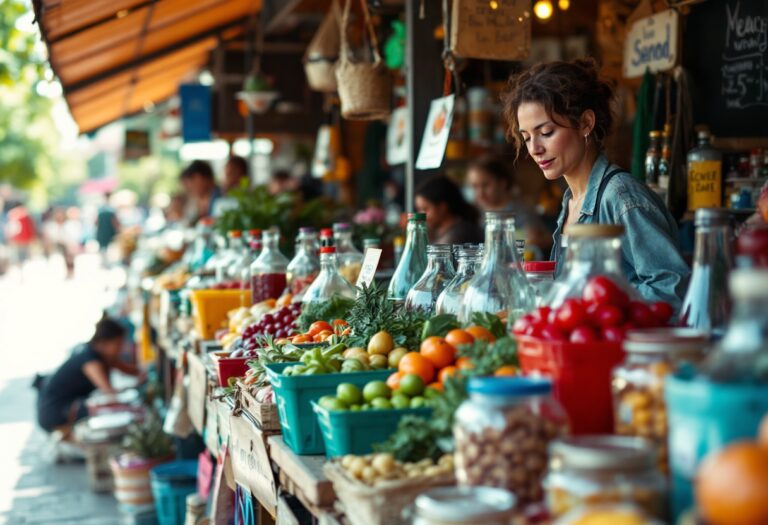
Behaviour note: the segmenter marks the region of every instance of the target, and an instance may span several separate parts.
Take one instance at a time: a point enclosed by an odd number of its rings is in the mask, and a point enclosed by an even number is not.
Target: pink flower
[[[385,220],[385,213],[382,209],[374,207],[370,207],[357,213],[354,218],[354,222],[360,225],[373,224],[382,224]]]

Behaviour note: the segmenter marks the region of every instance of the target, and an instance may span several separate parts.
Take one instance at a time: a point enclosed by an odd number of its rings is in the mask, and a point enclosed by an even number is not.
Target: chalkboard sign
[[[694,116],[697,124],[708,124],[714,135],[722,137],[741,137],[768,136],[768,0],[719,0],[705,2],[695,5],[687,19],[684,37],[684,64],[691,73],[694,99]]]

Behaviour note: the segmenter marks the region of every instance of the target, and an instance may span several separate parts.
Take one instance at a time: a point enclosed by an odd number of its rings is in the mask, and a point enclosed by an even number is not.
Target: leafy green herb
[[[339,296],[333,296],[330,300],[317,303],[309,303],[303,307],[301,315],[298,317],[297,322],[299,329],[302,333],[308,331],[311,324],[317,321],[325,321],[329,323],[336,319],[346,319],[354,305],[355,301],[351,299]]]
[[[471,324],[481,326],[490,331],[493,336],[497,339],[504,338],[507,334],[506,327],[500,318],[496,314],[485,312],[474,312],[471,317]]]
[[[482,340],[478,340],[470,345],[463,345],[456,350],[459,356],[471,358],[473,368],[464,372],[469,375],[485,376],[492,375],[500,367],[506,365],[512,365],[519,366],[516,340],[507,336],[496,340],[492,345]]]
[[[450,331],[460,327],[456,316],[452,314],[441,314],[428,319],[424,324],[421,335],[421,339],[422,341],[432,336],[445,336]]]

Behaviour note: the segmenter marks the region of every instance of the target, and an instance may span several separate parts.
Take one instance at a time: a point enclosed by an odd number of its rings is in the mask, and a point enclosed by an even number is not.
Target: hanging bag
[[[304,59],[304,67],[310,89],[321,92],[333,92],[337,91],[336,68],[341,46],[340,39],[341,15],[337,0],[333,0],[330,9],[307,48]]]
[[[339,63],[336,72],[342,116],[349,120],[376,120],[386,118],[390,113],[391,83],[391,76],[381,58],[378,47],[378,43],[365,0],[361,0],[362,9],[366,28],[369,35],[373,58],[372,62],[366,61],[354,62],[351,58],[351,51],[347,35],[349,23],[351,0],[345,0],[341,26],[341,53]]]

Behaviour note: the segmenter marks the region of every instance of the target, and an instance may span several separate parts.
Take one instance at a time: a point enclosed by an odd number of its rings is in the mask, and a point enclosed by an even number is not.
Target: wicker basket
[[[451,474],[434,477],[424,477],[393,481],[382,482],[373,487],[365,484],[347,475],[337,462],[329,462],[324,465],[324,472],[333,485],[337,497],[344,509],[346,518],[350,525],[405,525],[411,523],[410,519],[402,512],[412,506],[418,495],[432,488],[455,485],[455,477]]]
[[[277,405],[274,403],[260,403],[249,393],[248,386],[243,383],[241,379],[236,382],[235,407],[235,412],[243,411],[250,415],[260,426],[262,431],[267,434],[277,434],[281,433],[281,429],[279,419]]]
[[[341,16],[338,3],[334,0],[328,13],[307,48],[304,59],[304,68],[310,88],[322,92],[333,92],[337,91],[336,64],[340,50],[340,20]]]
[[[392,82],[391,77],[381,58],[378,48],[378,44],[368,11],[366,0],[361,0],[365,23],[370,38],[373,56],[373,62],[353,62],[350,57],[350,49],[347,32],[349,19],[351,0],[346,0],[342,17],[341,38],[341,54],[336,73],[342,116],[350,120],[374,120],[383,119],[389,116],[391,109],[390,103]]]

